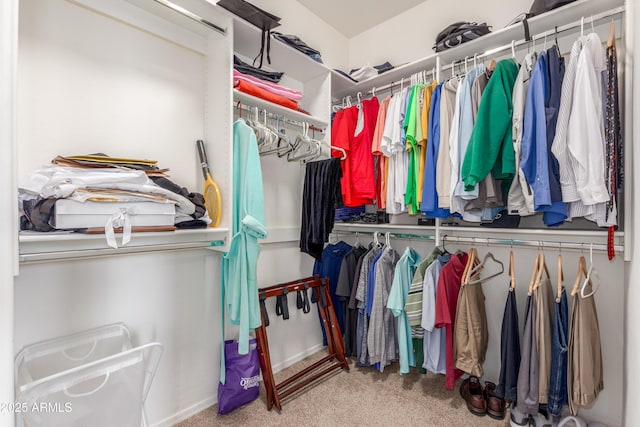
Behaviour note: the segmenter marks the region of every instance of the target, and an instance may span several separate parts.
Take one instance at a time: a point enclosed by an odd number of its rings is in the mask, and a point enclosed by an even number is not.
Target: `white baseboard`
[[[180,411],[158,422],[150,425],[153,427],[171,427],[180,422],[185,420],[198,413],[216,404],[217,402],[217,396],[211,396],[206,399]]]
[[[297,354],[292,356],[281,362],[277,364],[272,366],[272,369],[274,373],[278,372],[286,368],[307,357],[319,351],[325,347],[320,343],[305,350]]]
[[[171,427],[180,422],[216,404],[217,402],[217,396],[210,396],[210,397],[202,401],[180,411],[156,423],[150,425],[150,427]],[[272,366],[273,372],[278,372],[319,351],[325,347],[321,344],[318,344],[292,356],[277,364]]]

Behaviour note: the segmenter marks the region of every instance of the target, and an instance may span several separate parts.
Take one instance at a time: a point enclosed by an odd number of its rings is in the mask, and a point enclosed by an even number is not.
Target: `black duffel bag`
[[[491,32],[490,27],[485,23],[480,24],[473,22],[457,22],[448,26],[437,35],[435,44],[433,47],[437,53],[475,39]]]
[[[529,12],[529,16],[535,16],[557,8],[576,1],[577,0],[534,0],[534,1]]]

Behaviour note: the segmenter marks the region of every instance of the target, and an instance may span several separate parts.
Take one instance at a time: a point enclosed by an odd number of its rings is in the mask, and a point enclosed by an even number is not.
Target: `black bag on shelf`
[[[267,61],[270,65],[270,39],[271,30],[279,26],[281,18],[266,11],[244,0],[219,0],[217,4],[227,10],[254,25],[262,30],[260,51],[254,60],[254,65],[259,56],[260,60],[258,68],[262,68],[263,58],[266,46]]]
[[[436,38],[436,42],[433,47],[437,53],[461,44],[478,38],[491,32],[490,27],[485,23],[480,24],[473,22],[457,22],[448,26],[439,33]]]
[[[529,12],[529,17],[538,15],[573,2],[576,0],[534,0],[534,1]]]

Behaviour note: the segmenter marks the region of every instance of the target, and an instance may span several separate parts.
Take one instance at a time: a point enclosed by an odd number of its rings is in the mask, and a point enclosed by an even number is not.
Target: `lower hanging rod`
[[[529,247],[539,249],[551,249],[579,251],[583,252],[590,250],[601,252],[607,252],[607,245],[602,244],[536,240],[503,239],[493,238],[471,237],[466,237],[443,235],[440,240],[457,244],[474,245],[494,245],[516,247]],[[424,235],[388,232],[390,238],[401,239],[423,240],[436,241],[435,235]],[[373,235],[377,233],[381,236],[385,236],[386,232],[346,230],[335,230],[330,234],[339,235]],[[625,248],[621,245],[614,245],[614,249],[616,253],[623,253]]]
[[[540,249],[546,249],[553,248],[561,250],[575,250],[582,251],[591,250],[601,252],[607,252],[607,245],[601,244],[552,241],[534,240],[523,240],[507,239],[487,238],[467,237],[451,236],[445,235],[441,237],[443,241],[455,242],[457,244],[469,244],[474,245],[478,244],[525,247],[530,247]],[[624,249],[622,245],[614,245],[615,252],[622,253]]]

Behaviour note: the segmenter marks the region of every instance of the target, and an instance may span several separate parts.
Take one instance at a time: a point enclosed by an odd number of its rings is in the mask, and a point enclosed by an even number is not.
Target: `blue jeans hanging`
[[[550,414],[559,416],[563,406],[568,404],[567,385],[568,327],[568,305],[565,291],[563,287],[559,303],[556,299],[553,333],[551,370],[548,409]]]

